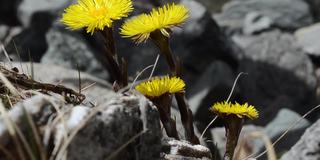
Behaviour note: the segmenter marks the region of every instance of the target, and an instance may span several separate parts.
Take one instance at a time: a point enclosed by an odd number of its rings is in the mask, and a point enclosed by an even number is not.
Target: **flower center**
[[[91,10],[90,14],[95,17],[102,16],[106,14],[107,12],[107,8],[105,7],[101,7]]]

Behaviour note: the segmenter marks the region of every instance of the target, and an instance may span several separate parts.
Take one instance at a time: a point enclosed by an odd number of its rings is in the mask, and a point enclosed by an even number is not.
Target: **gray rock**
[[[186,0],[181,2],[183,4],[190,8],[190,19],[186,23],[183,30],[181,31],[180,36],[175,39],[176,43],[178,43],[175,48],[177,53],[182,53],[181,58],[185,65],[185,67],[194,72],[203,73],[210,64],[215,60],[220,60],[224,61],[231,66],[234,67],[237,65],[237,60],[241,58],[242,54],[240,49],[220,30],[220,28],[207,10],[199,3],[195,1]],[[191,75],[196,77],[201,75]],[[186,78],[190,78],[187,75]],[[188,71],[185,72],[188,73]]]
[[[239,84],[243,101],[249,102],[249,104],[255,105],[265,118],[257,120],[261,124],[265,124],[274,117],[274,113],[278,111],[281,107],[285,106],[298,113],[302,114],[306,112],[309,108],[315,104],[315,97],[316,79],[312,63],[308,56],[298,47],[292,35],[282,33],[278,31],[270,31],[254,37],[252,43],[249,43],[244,49],[246,58],[240,61],[239,72],[245,72],[249,75],[240,79]]]
[[[320,158],[319,149],[320,151],[320,141],[319,137],[320,131],[320,120],[316,121],[311,127],[308,128],[302,136],[300,140],[286,153],[281,157],[281,160],[319,160]]]
[[[308,2],[311,12],[312,11],[315,21],[319,21],[320,19],[320,9],[319,11],[320,4],[320,0],[306,0],[304,1]]]
[[[27,128],[29,124],[25,122],[25,113],[27,113],[31,116],[34,117],[34,120],[39,127],[41,126],[45,126],[46,125],[48,120],[53,113],[55,113],[55,110],[52,104],[58,104],[62,102],[58,100],[53,98],[46,98],[45,96],[41,95],[37,95],[15,105],[14,105],[10,111],[8,111],[8,117],[11,119],[12,123],[18,124],[17,125],[21,131],[25,131]],[[12,142],[10,137],[9,132],[4,116],[0,116],[0,141],[1,145],[8,145],[14,142]],[[2,156],[4,155],[0,155],[0,159]]]
[[[223,5],[228,2],[232,0],[218,0],[214,1],[208,0],[198,0],[199,2],[205,6],[206,6],[207,9],[212,13],[217,13],[221,12]]]
[[[155,106],[148,100],[144,97],[139,95],[120,95],[114,96],[104,103],[94,107],[65,105],[62,100],[54,97],[50,97],[46,95],[39,94],[13,106],[8,115],[11,119],[18,127],[25,136],[30,132],[28,124],[25,120],[25,110],[32,117],[36,126],[42,128],[39,132],[43,137],[44,146],[52,145],[51,140],[53,138],[54,150],[52,153],[57,153],[58,157],[63,155],[59,147],[67,144],[66,135],[75,134],[67,150],[68,159],[87,159],[98,160],[107,158],[113,154],[133,137],[139,135],[130,143],[121,150],[114,158],[119,159],[128,159],[134,156],[143,160],[156,159],[160,158],[160,154],[162,146],[161,141],[162,136],[158,114]],[[3,115],[0,118],[0,143],[4,146],[12,146],[13,142],[11,138]],[[57,120],[60,119],[57,112],[57,106],[63,114],[63,121]],[[11,147],[10,151],[15,151],[16,147]],[[2,160],[4,155],[0,154]],[[76,131],[79,127],[80,131]]]
[[[211,158],[212,157],[209,149],[201,145],[193,145],[188,142],[184,141],[180,141],[169,138],[164,138],[162,141],[162,143],[164,151],[162,154],[163,159],[166,160],[210,160]]]
[[[265,30],[270,28],[272,24],[272,20],[268,17],[265,16],[258,12],[251,12],[247,14],[244,19],[243,32],[243,33],[248,35]]]
[[[295,37],[300,47],[306,52],[311,55],[318,56],[320,56],[320,43],[318,43],[318,38],[320,35],[320,23],[318,23],[310,26],[306,27],[300,29],[295,32]]]
[[[18,34],[12,37],[12,38],[6,45],[6,49],[8,53],[8,54],[15,55],[19,54],[18,59],[13,59],[16,61],[28,61],[39,62],[41,58],[46,51],[48,47],[48,46],[45,35],[48,30],[51,26],[52,19],[55,18],[49,13],[44,11],[42,12],[38,12],[32,15],[30,27],[25,28]]]
[[[12,26],[19,25],[19,21],[17,15],[17,8],[19,4],[20,4],[22,0],[1,0],[0,3],[0,24],[6,24]]]
[[[18,17],[20,21],[25,27],[30,25],[31,18],[33,14],[40,11],[44,11],[52,13],[57,14],[57,16],[61,14],[61,13],[64,9],[64,8],[77,1],[75,0],[58,1],[44,0],[40,1],[34,0],[23,0],[21,4],[19,6],[17,10],[18,14]]]
[[[283,133],[284,131],[296,121],[302,118],[300,115],[288,109],[284,108],[278,112],[276,117],[265,127],[266,133],[269,137],[276,137]],[[308,127],[310,126],[310,122],[308,120],[304,119],[303,119],[291,129],[291,133],[292,132],[295,130],[304,130]]]
[[[190,8],[190,17],[186,23],[183,29],[184,30],[175,30],[176,32],[180,31],[180,33],[183,32],[184,34],[188,34],[189,36],[194,37],[200,36],[203,32],[203,24],[197,22],[204,17],[207,11],[205,7],[196,1],[190,0],[182,0],[181,3],[185,5],[189,8]]]
[[[294,124],[294,125],[286,135],[286,136],[281,139],[274,147],[275,151],[279,154],[284,152],[288,150],[299,140],[301,136],[310,125],[309,121],[303,118],[298,114],[288,109],[284,108],[278,112],[276,117],[265,127],[265,131],[264,132],[271,140],[273,142],[275,141]],[[299,123],[293,124],[299,120],[300,120]],[[261,147],[260,150],[261,152]]]
[[[217,21],[219,25],[227,29],[229,33],[241,32],[244,22],[245,17],[252,12],[257,12],[265,17],[268,17],[271,21],[272,27],[275,27],[287,30],[292,30],[311,24],[313,20],[311,12],[310,12],[308,4],[302,0],[269,0],[265,1],[257,0],[234,0],[236,1],[231,1],[224,5],[222,13],[214,15],[214,17]]]
[[[95,58],[93,51],[84,39],[84,38],[77,34],[77,33],[58,28],[52,28],[47,34],[47,40],[49,43],[49,47],[47,51],[41,59],[41,63],[46,64],[56,65],[77,70],[77,64],[80,70],[91,74],[100,78],[107,79],[109,78],[109,74]]]
[[[96,107],[99,112],[92,119],[88,121],[86,126],[75,136],[70,145],[68,151],[68,159],[74,160],[77,159],[89,159],[96,160],[105,159],[114,154],[115,154],[115,159],[129,159],[133,157],[138,157],[136,158],[146,160],[159,158],[161,149],[161,138],[162,136],[158,114],[155,108],[146,98],[139,96],[118,96],[113,99]],[[147,131],[130,143],[118,153],[115,151],[131,139],[142,131]]]
[[[5,25],[0,25],[0,43],[3,43],[9,31],[9,27]]]

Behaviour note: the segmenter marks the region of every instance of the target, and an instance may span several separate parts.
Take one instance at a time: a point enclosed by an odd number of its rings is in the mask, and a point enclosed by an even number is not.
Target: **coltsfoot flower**
[[[92,34],[96,30],[102,30],[106,27],[111,27],[114,20],[118,20],[124,17],[127,17],[128,15],[133,9],[131,0],[79,0],[79,2],[70,6],[66,8],[61,20],[64,24],[68,26],[71,30],[75,30],[83,28],[86,28],[87,32]]]
[[[130,38],[131,37],[135,42],[140,43],[145,41],[150,37],[150,33],[159,29],[161,33],[169,38],[169,34],[168,29],[169,29],[175,26],[178,26],[185,22],[188,17],[189,17],[188,12],[189,12],[187,8],[183,5],[175,4],[168,4],[164,6],[159,8],[154,9],[148,14],[142,14],[135,17],[125,22],[121,28],[120,34],[122,34],[122,36],[126,38]]]
[[[135,89],[144,95],[148,97],[160,97],[160,96],[165,94],[166,93],[176,93],[184,91],[185,86],[185,82],[181,79],[177,77],[172,77],[167,76],[163,77],[158,77],[148,81],[140,83],[140,84],[135,87]]]
[[[220,102],[216,103],[210,108],[210,110],[218,115],[235,115],[240,118],[242,118],[246,117],[251,119],[255,119],[258,118],[259,115],[257,110],[256,110],[254,106],[250,105],[248,105],[248,103],[241,105],[238,103],[233,104],[229,102]]]

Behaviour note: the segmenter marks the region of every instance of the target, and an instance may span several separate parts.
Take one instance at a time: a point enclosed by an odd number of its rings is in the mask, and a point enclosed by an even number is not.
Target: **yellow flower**
[[[148,97],[158,97],[166,93],[174,93],[181,92],[184,90],[185,86],[185,84],[183,80],[177,77],[171,77],[167,76],[163,77],[158,77],[148,81],[141,83],[134,88],[144,95]]]
[[[241,105],[238,103],[233,104],[229,102],[222,102],[220,103],[216,103],[209,109],[213,112],[219,115],[231,115],[231,114],[235,115],[240,118],[247,117],[251,119],[254,119],[259,117],[258,112],[253,105],[248,105],[248,103]]]
[[[124,17],[127,17],[128,15],[133,9],[131,0],[79,0],[78,4],[74,4],[65,9],[65,13],[63,15],[61,21],[71,29],[73,30],[80,29],[86,27],[88,33],[92,34],[96,30],[103,30],[106,26],[111,28],[113,20],[118,20]]]
[[[142,14],[131,19],[124,23],[122,27],[121,28],[121,32],[122,36],[127,38],[132,37],[132,39],[138,43],[140,43],[146,41],[149,37],[151,32],[158,30],[160,30],[162,34],[168,37],[169,35],[167,29],[170,29],[171,27],[178,26],[183,23],[185,22],[189,15],[188,14],[188,10],[184,5],[168,4],[164,6],[156,9],[154,9],[148,14]]]

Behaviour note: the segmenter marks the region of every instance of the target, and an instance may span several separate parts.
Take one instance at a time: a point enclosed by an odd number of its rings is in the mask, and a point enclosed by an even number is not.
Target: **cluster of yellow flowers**
[[[113,20],[118,20],[122,18],[127,17],[129,13],[133,10],[132,1],[130,0],[79,0],[79,2],[70,6],[66,9],[61,21],[71,29],[75,30],[83,28],[86,28],[87,32],[93,34],[97,30],[104,30],[105,27],[112,27]],[[138,43],[146,41],[149,37],[150,33],[154,31],[159,30],[166,36],[170,36],[166,29],[179,25],[185,22],[188,17],[188,10],[185,6],[177,4],[169,4],[162,7],[155,9],[153,9],[151,13],[147,14],[142,14],[135,17],[125,22],[121,28],[121,32],[122,36],[127,38],[132,37],[133,40]]]
[[[74,30],[86,28],[87,32],[92,34],[98,30],[103,30],[107,27],[112,27],[112,22],[128,16],[133,9],[133,5],[131,0],[79,0],[79,2],[70,6],[66,9],[61,21],[71,29]],[[145,42],[149,37],[152,32],[158,30],[165,36],[169,37],[169,29],[180,25],[186,21],[188,17],[188,9],[183,5],[173,3],[154,9],[148,14],[143,13],[128,20],[124,23],[120,29],[120,34],[124,37],[131,38],[138,43]],[[158,97],[164,94],[182,92],[185,87],[184,81],[179,78],[166,76],[167,77],[158,78],[142,83],[136,86],[136,90],[149,97]],[[242,105],[237,103],[233,104],[229,102],[224,102],[220,103],[215,103],[210,110],[219,115],[224,114],[228,115],[233,114],[240,118],[247,117],[253,119],[258,117],[258,113],[254,107],[246,103]]]
[[[171,27],[179,26],[186,21],[189,16],[189,9],[183,5],[171,3],[158,8],[154,9],[148,14],[144,13],[127,20],[120,29],[120,34],[126,38],[131,38],[134,42],[138,43],[145,42],[150,36],[166,57],[170,68],[174,76],[176,66],[168,42]],[[78,4],[73,4],[65,10],[61,21],[71,29],[74,30],[86,28],[87,32],[92,34],[96,31],[112,31],[112,25],[114,21],[128,16],[133,10],[133,5],[131,0],[79,0]],[[171,117],[170,111],[171,105],[171,99],[169,96],[176,93],[183,93],[186,85],[184,81],[178,77],[172,76],[166,76],[162,77],[157,77],[141,83],[134,88],[147,97],[158,105],[159,112],[162,116],[160,118],[164,126],[169,137],[179,138],[176,128],[175,122]],[[225,157],[232,159],[241,129],[242,118],[247,118],[254,119],[259,117],[258,112],[255,107],[246,103],[242,105],[225,101],[226,102],[216,103],[209,109],[214,113],[228,121],[225,123],[233,125],[226,125],[226,130],[227,144]],[[185,99],[184,94],[176,94],[176,98],[178,105],[180,99],[180,104],[179,108],[181,115],[181,119],[184,125],[186,134],[189,141],[195,144],[199,144],[199,140],[194,134],[192,118],[192,113],[187,106],[185,100],[181,101],[181,99]],[[116,60],[112,58],[109,63],[118,65]],[[113,43],[113,39],[109,37],[108,41]],[[123,84],[127,84],[127,78],[125,74],[126,80]],[[115,53],[111,53],[113,58]],[[231,126],[240,126],[238,127],[229,127]]]

